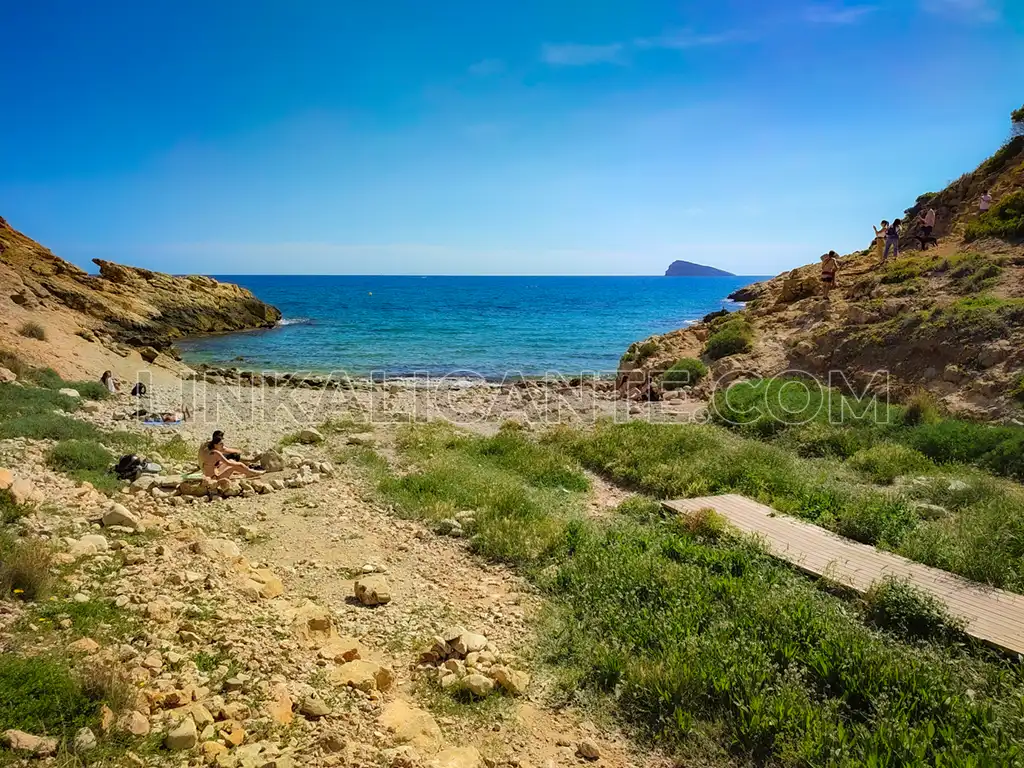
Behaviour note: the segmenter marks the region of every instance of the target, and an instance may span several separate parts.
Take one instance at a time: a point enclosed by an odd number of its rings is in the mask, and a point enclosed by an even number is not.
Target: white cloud
[[[989,23],[999,20],[1002,14],[1002,5],[1001,0],[921,0],[921,6],[924,11],[968,21]]]
[[[691,30],[677,30],[650,38],[637,38],[633,43],[636,47],[641,49],[660,48],[682,50],[693,48],[714,46],[740,42],[751,39],[751,34],[741,30],[733,30],[717,33],[696,33]]]
[[[503,60],[492,58],[487,58],[473,64],[468,68],[468,72],[475,77],[485,77],[497,75],[503,73],[506,68]]]
[[[804,17],[807,21],[817,24],[850,25],[858,23],[865,17],[877,10],[877,6],[867,5],[858,5],[848,6],[838,3],[821,3],[808,6],[805,10]]]
[[[541,58],[545,63],[555,66],[586,66],[596,64],[626,64],[623,55],[626,47],[620,43],[615,43],[604,45],[592,45],[567,43],[565,44],[545,44],[542,49]]]

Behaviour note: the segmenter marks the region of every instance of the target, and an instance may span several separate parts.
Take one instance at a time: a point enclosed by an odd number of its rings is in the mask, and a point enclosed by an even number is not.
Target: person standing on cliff
[[[897,218],[885,229],[885,241],[882,259],[879,265],[880,266],[886,263],[890,250],[892,250],[894,259],[899,257],[899,250],[900,228],[903,220]]]
[[[979,213],[982,214],[986,213],[991,207],[993,199],[990,191],[986,190],[981,197],[979,203]]]
[[[885,233],[889,226],[888,220],[883,219],[880,224],[880,228],[872,226],[875,234],[875,245],[876,255],[881,261],[883,252],[883,248],[885,240]]]
[[[824,298],[828,299],[830,291],[834,286],[837,272],[839,267],[838,254],[833,250],[821,256],[821,272],[822,294]]]
[[[927,246],[929,242],[937,246],[939,242],[932,235],[936,220],[936,213],[934,209],[930,207],[917,219],[921,226],[920,233],[918,236],[922,250],[927,250]]]

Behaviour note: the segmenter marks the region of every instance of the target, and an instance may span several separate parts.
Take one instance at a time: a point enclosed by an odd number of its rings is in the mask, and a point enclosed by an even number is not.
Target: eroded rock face
[[[95,259],[100,275],[91,275],[54,255],[47,249],[15,230],[0,218],[0,285],[11,286],[7,294],[22,307],[44,306],[69,309],[88,316],[96,332],[108,334],[113,341],[143,348],[143,359],[152,360],[175,340],[185,336],[274,326],[282,316],[277,309],[260,301],[248,290],[198,275],[180,277]]]

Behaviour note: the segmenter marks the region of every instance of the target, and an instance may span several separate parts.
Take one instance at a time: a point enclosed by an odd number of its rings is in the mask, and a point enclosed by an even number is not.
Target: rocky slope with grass
[[[842,257],[836,285],[828,299],[821,297],[820,264],[807,265],[736,292],[733,297],[747,305],[732,315],[717,313],[688,328],[634,343],[621,359],[619,384],[623,392],[639,398],[659,389],[663,374],[680,360],[699,359],[707,366],[707,375],[688,378],[698,394],[707,395],[715,382],[800,371],[808,373],[855,391],[888,392],[896,400],[925,389],[952,412],[979,418],[1006,420],[1020,416],[1024,390],[1024,136],[1015,137],[981,165],[940,192],[921,196],[903,217],[911,223],[926,205],[936,209],[939,245],[922,252],[912,234],[915,226],[906,226],[899,258],[879,267],[879,254],[872,248]],[[991,212],[978,215],[978,199],[988,189],[995,200]],[[684,384],[668,381],[667,389]]]
[[[167,366],[174,367],[172,343],[185,336],[271,327],[282,317],[277,309],[260,301],[247,290],[198,275],[179,277],[95,259],[100,274],[92,275],[51,253],[48,249],[12,228],[4,219],[0,220],[0,347],[12,348],[35,365],[47,365],[68,376],[79,377],[88,370],[90,378],[99,374],[95,369],[107,359],[109,368],[129,357],[152,364],[159,355]]]

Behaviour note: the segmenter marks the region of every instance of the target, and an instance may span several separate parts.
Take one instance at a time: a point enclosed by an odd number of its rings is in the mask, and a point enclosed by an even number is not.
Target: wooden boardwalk
[[[963,578],[839,536],[818,526],[783,515],[766,506],[740,495],[723,495],[662,502],[666,509],[686,515],[705,509],[712,509],[739,530],[760,537],[771,554],[814,576],[823,577],[862,594],[886,575],[904,579],[943,601],[951,614],[967,621],[966,631],[969,635],[1000,650],[1024,655],[1024,596],[985,586]]]

